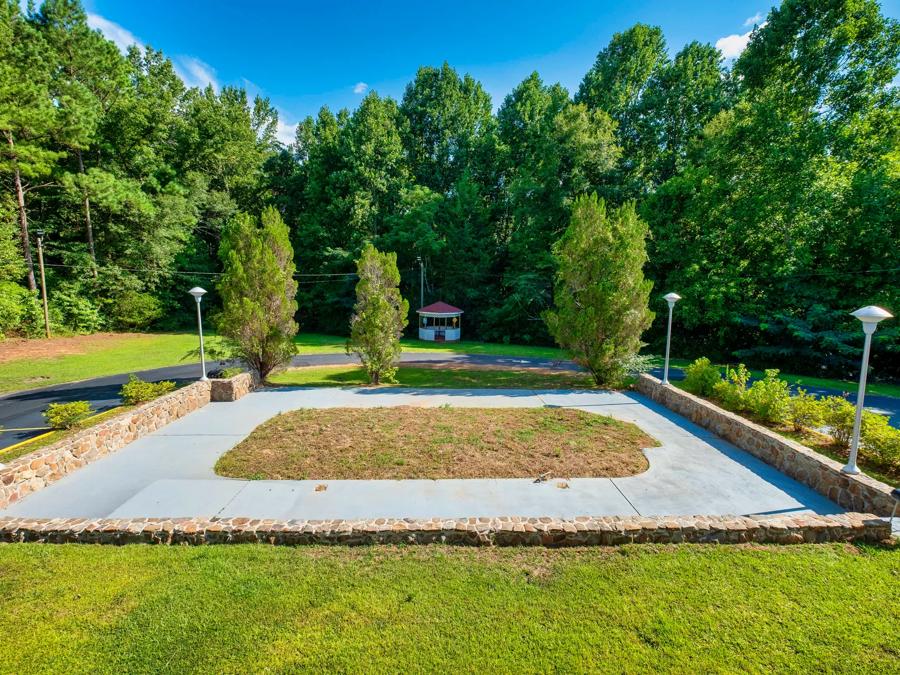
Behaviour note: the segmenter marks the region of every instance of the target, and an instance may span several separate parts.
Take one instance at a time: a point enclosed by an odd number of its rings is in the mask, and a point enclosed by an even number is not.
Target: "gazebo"
[[[463,310],[441,301],[439,301],[416,310],[419,317],[418,335],[421,340],[442,342],[447,341],[459,341],[461,334],[461,316]]]

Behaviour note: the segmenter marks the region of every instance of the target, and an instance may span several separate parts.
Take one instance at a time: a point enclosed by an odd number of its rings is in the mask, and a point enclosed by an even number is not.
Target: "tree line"
[[[574,241],[560,243],[578,200],[597,194],[596,208],[626,215],[631,230],[649,230],[645,277],[653,283],[649,309],[664,309],[658,296],[673,289],[681,293],[673,352],[840,374],[853,373],[862,339],[848,312],[870,302],[899,309],[900,155],[897,77],[900,29],[872,0],[785,0],[753,31],[746,50],[730,65],[714,46],[693,41],[671,55],[661,29],[640,23],[612,37],[573,93],[532,73],[495,107],[479,82],[447,65],[420,67],[399,101],[370,92],[354,111],[327,109],[299,123],[294,144],[284,148],[276,141],[277,113],[267,99],[250,100],[241,88],[187,89],[162,52],[132,47],[126,56],[87,25],[82,7],[73,0],[47,0],[38,11],[22,13],[18,2],[3,0],[0,27],[0,171],[7,187],[0,200],[0,330],[17,333],[39,324],[30,260],[34,229],[45,230],[52,320],[71,329],[172,328],[191,319],[185,288],[210,281],[222,269],[219,245],[224,228],[235,219],[274,206],[288,226],[297,272],[297,318],[302,330],[345,333],[355,300],[356,261],[367,244],[396,254],[403,297],[418,298],[419,259],[426,268],[427,301],[441,299],[464,308],[468,338],[536,344],[553,341],[545,317],[554,316],[554,288],[561,253],[580,250]],[[878,372],[900,375],[900,329],[886,325],[877,332],[873,359]],[[611,247],[592,260],[590,248],[580,248],[587,267],[618,266]],[[664,331],[657,321],[643,337],[657,349]]]

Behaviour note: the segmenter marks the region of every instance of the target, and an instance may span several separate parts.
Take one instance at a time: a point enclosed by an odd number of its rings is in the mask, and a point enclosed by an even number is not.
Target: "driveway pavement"
[[[224,517],[326,519],[330,518],[520,516],[747,514],[800,513],[841,513],[840,507],[773,468],[640,395],[630,393],[583,391],[289,388],[259,390],[236,402],[211,404],[23,499],[0,515],[35,517]],[[302,408],[447,405],[476,407],[571,407],[634,422],[662,443],[647,450],[650,470],[634,477],[553,479],[539,484],[530,479],[365,481],[247,481],[217,477],[213,468],[217,458],[249,434],[259,424],[277,413]]]

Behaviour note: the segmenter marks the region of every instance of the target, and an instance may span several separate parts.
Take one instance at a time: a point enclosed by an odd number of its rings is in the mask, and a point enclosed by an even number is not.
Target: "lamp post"
[[[866,385],[868,365],[872,335],[875,331],[879,322],[885,319],[892,318],[892,314],[877,306],[867,306],[850,313],[861,321],[865,336],[859,387],[856,405],[856,411],[849,458],[848,462],[842,471],[848,474],[860,474],[856,462],[857,458]]]
[[[670,349],[673,313],[675,303],[682,298],[677,293],[671,292],[663,296],[667,303],[669,311],[668,315],[667,338],[666,345],[664,369],[662,384],[667,386],[669,383],[668,377],[669,369]]]
[[[189,293],[195,298],[197,307],[197,315],[199,339],[201,364],[201,381],[207,381],[208,379],[206,372],[204,347],[201,312],[201,302],[202,296],[206,294],[206,290],[198,286],[190,289]]]
[[[48,309],[47,291],[45,277],[45,272],[42,248],[42,242],[44,235],[44,230],[36,230],[39,267],[40,272],[43,312],[45,328],[45,333],[47,338],[51,338]]]
[[[420,255],[416,259],[420,267],[420,308],[424,306],[424,264]]]

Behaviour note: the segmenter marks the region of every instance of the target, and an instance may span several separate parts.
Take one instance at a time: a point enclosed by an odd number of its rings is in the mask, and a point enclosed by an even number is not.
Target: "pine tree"
[[[351,334],[346,347],[347,353],[355,353],[360,357],[372,384],[379,384],[383,381],[392,382],[396,371],[395,364],[401,352],[400,337],[408,322],[409,303],[401,295],[399,290],[400,276],[396,262],[396,253],[380,253],[373,245],[367,244],[356,264],[359,278],[356,288],[356,302],[351,320]]]

